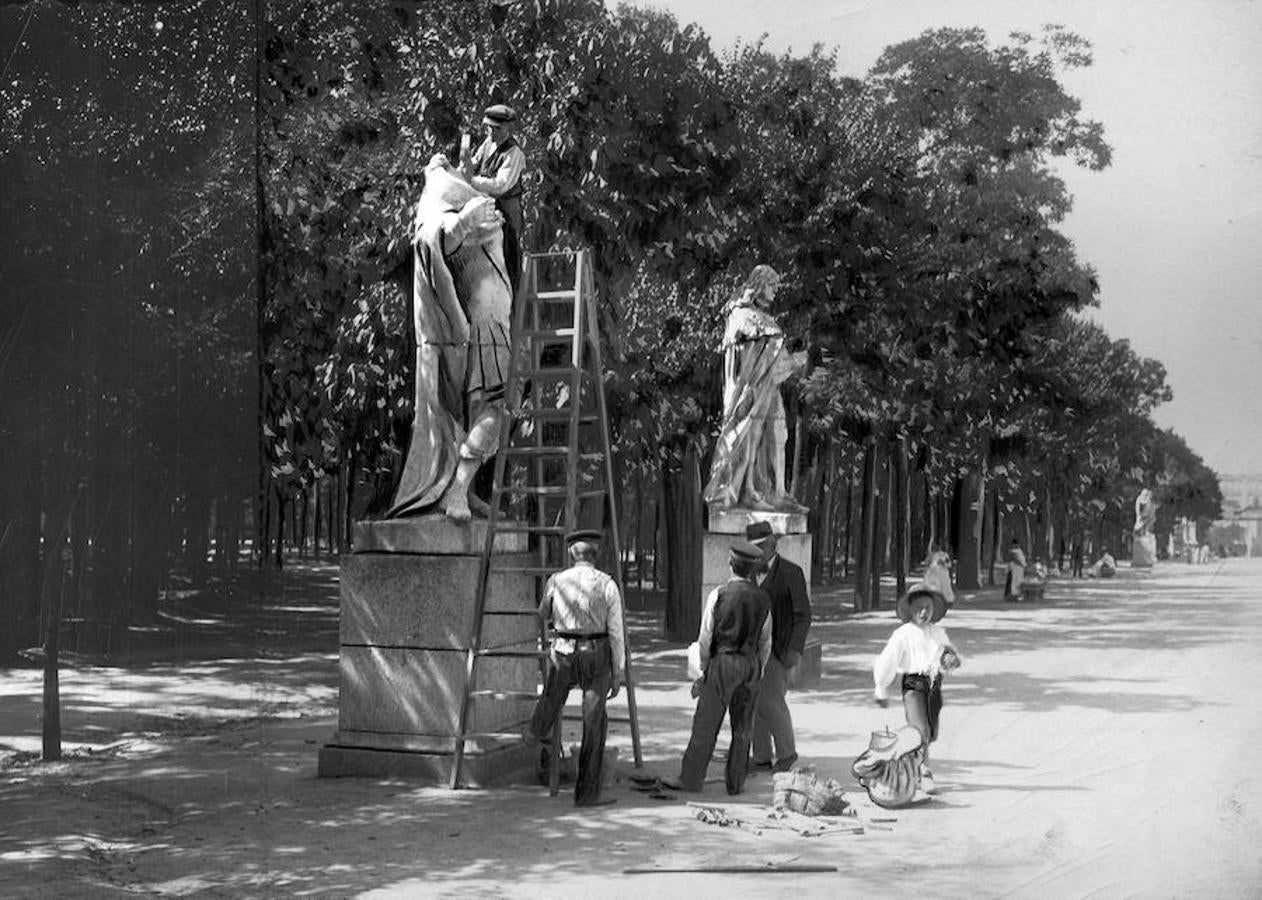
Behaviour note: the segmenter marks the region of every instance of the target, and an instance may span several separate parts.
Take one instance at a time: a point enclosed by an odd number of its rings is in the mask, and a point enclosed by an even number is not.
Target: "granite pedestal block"
[[[744,539],[746,526],[755,521],[768,521],[778,536],[777,548],[780,555],[800,566],[810,580],[812,548],[812,535],[808,532],[805,514],[768,512],[739,509],[721,509],[711,506],[709,513],[709,527],[703,538],[703,582],[700,603],[704,604],[705,599],[713,588],[727,581],[730,576],[728,561],[730,544],[735,540]]]
[[[443,782],[450,774],[465,683],[468,650],[474,629],[477,577],[486,534],[484,521],[459,525],[439,516],[418,519],[357,523],[353,532],[354,553],[342,557],[341,580],[339,730],[320,752],[320,776],[414,777]],[[535,658],[482,658],[478,663],[475,688],[528,696],[509,699],[473,699],[469,732],[517,732],[530,716],[540,680],[540,665]],[[533,757],[526,748],[491,739],[467,739],[463,782],[474,787],[528,773]],[[482,647],[537,650],[539,627],[534,615],[485,616]],[[492,572],[485,608],[535,612],[535,578],[522,573]],[[524,534],[497,534],[493,567],[534,565]]]
[[[1133,537],[1131,568],[1152,568],[1156,561],[1156,537],[1152,533]]]

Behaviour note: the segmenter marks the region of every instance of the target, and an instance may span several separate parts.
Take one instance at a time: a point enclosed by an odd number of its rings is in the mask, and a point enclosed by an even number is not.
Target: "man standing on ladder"
[[[523,151],[512,135],[517,116],[511,106],[496,104],[485,109],[483,121],[487,136],[481,145],[471,153],[467,143],[462,144],[460,166],[462,174],[475,189],[495,199],[496,207],[504,216],[504,257],[510,284],[515,292],[520,280],[522,265],[521,241],[524,227],[522,178],[526,161]]]
[[[568,533],[565,539],[573,565],[548,577],[538,615],[554,624],[548,680],[522,737],[527,746],[536,746],[543,737],[550,734],[572,688],[576,685],[583,691],[583,729],[575,792],[575,806],[595,806],[613,804],[617,799],[600,797],[601,777],[607,731],[606,701],[616,696],[625,676],[625,658],[622,599],[614,578],[594,566],[603,534],[594,530],[579,530]]]

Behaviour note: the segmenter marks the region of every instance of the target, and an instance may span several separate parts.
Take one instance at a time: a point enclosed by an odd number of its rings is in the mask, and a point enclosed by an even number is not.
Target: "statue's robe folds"
[[[494,453],[502,426],[506,375],[509,363],[512,295],[504,263],[501,227],[487,218],[474,201],[484,197],[446,166],[431,165],[426,171],[426,182],[417,210],[414,238],[413,320],[416,342],[414,416],[404,469],[388,517],[420,514],[441,500],[461,460],[482,460]]]
[[[724,335],[725,371],[724,413],[711,470],[711,477],[704,491],[704,500],[724,508],[773,506],[783,500],[776,485],[774,453],[784,453],[784,446],[773,434],[777,422],[784,419],[784,409],[779,386],[805,364],[804,355],[786,352],[783,332],[770,315],[752,306],[737,306],[730,315]]]

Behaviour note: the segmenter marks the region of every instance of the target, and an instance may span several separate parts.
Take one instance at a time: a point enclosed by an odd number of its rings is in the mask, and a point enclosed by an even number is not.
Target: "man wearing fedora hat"
[[[940,713],[943,703],[941,686],[943,675],[959,667],[960,658],[945,629],[937,623],[947,614],[948,606],[945,597],[936,589],[922,581],[911,585],[897,601],[896,613],[904,623],[894,631],[873,666],[875,698],[878,705],[887,706],[888,688],[899,679],[907,724],[918,729],[923,736],[924,754],[921,766],[922,788],[929,793],[934,791],[933,777],[928,767],[929,746],[938,737]]]
[[[746,538],[762,550],[760,586],[770,596],[773,625],[772,650],[765,669],[756,704],[752,736],[751,767],[756,770],[789,771],[797,761],[793,724],[786,698],[787,689],[802,655],[811,621],[811,610],[806,577],[801,567],[777,553],[778,539],[768,521],[754,521],[746,527]]]
[[[475,189],[494,198],[497,207],[504,217],[504,254],[510,282],[515,292],[521,273],[521,241],[524,228],[522,177],[526,162],[524,154],[513,134],[517,117],[515,110],[505,104],[495,104],[486,108],[482,122],[487,135],[478,149],[470,154],[467,143],[461,146],[461,172]]]
[[[580,807],[612,804],[616,799],[600,797],[601,777],[607,732],[606,701],[617,695],[625,674],[622,598],[614,578],[594,566],[603,534],[593,529],[571,531],[565,538],[573,565],[548,577],[538,615],[552,622],[553,633],[548,679],[522,740],[529,746],[537,745],[542,736],[550,734],[573,686],[582,689],[583,728],[574,803]]]
[[[725,714],[729,719],[731,738],[724,774],[728,794],[740,794],[746,779],[754,704],[763,670],[771,653],[772,626],[770,597],[752,581],[763,556],[760,548],[740,539],[731,545],[729,555],[730,579],[710,592],[703,608],[698,641],[703,678],[694,715],[689,743],[684,753],[678,779],[662,781],[667,787],[700,792]]]

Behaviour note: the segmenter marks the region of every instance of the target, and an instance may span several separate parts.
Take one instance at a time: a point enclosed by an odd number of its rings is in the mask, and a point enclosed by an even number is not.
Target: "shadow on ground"
[[[62,763],[38,764],[39,672],[9,669],[0,690],[0,801],[8,825],[0,840],[0,895],[111,896],[145,892],[213,897],[347,895],[387,886],[450,885],[454,895],[481,895],[507,883],[545,888],[558,879],[617,873],[628,865],[764,860],[788,853],[801,863],[843,861],[849,874],[881,883],[889,857],[860,852],[874,834],[820,838],[806,844],[796,834],[723,828],[698,822],[687,800],[727,804],[721,783],[708,785],[703,796],[661,801],[616,785],[617,807],[577,811],[566,794],[552,799],[539,785],[456,792],[399,781],[315,778],[316,753],[336,726],[336,583],[330,566],[281,580],[276,593],[230,609],[187,604],[172,614],[208,639],[170,648],[172,662],[149,657],[126,666],[85,667],[63,673],[63,712],[70,755]],[[1005,706],[1039,712],[1083,707],[1117,713],[1189,710],[1192,698],[1149,690],[1145,680],[1067,671],[1052,678],[1024,671],[1022,655],[1052,650],[1074,656],[1120,647],[1155,653],[1217,642],[1243,618],[1262,615],[1244,582],[1211,590],[1213,570],[1201,568],[1161,579],[1127,571],[1107,582],[1054,582],[1041,605],[1002,604],[995,589],[963,594],[945,622],[966,660],[948,700],[952,706]],[[851,784],[848,767],[868,738],[851,710],[871,706],[870,661],[897,623],[889,610],[855,614],[844,586],[815,590],[816,636],[824,643],[820,686],[792,695],[804,721],[830,723],[801,729],[800,741],[829,749],[810,757],[820,774]],[[653,771],[672,775],[688,735],[692,706],[684,676],[684,647],[661,639],[661,599],[629,612],[645,764]],[[1022,767],[987,759],[952,759],[939,765],[954,786],[927,807],[898,811],[904,826],[942,806],[967,805],[986,793],[1082,791],[1081,785],[1023,779]],[[765,814],[770,779],[755,775],[740,802],[752,818]],[[611,734],[626,771],[631,752],[624,725]],[[1152,627],[1178,613],[1179,628]],[[722,779],[719,759],[710,778]],[[969,658],[986,660],[970,671]]]

